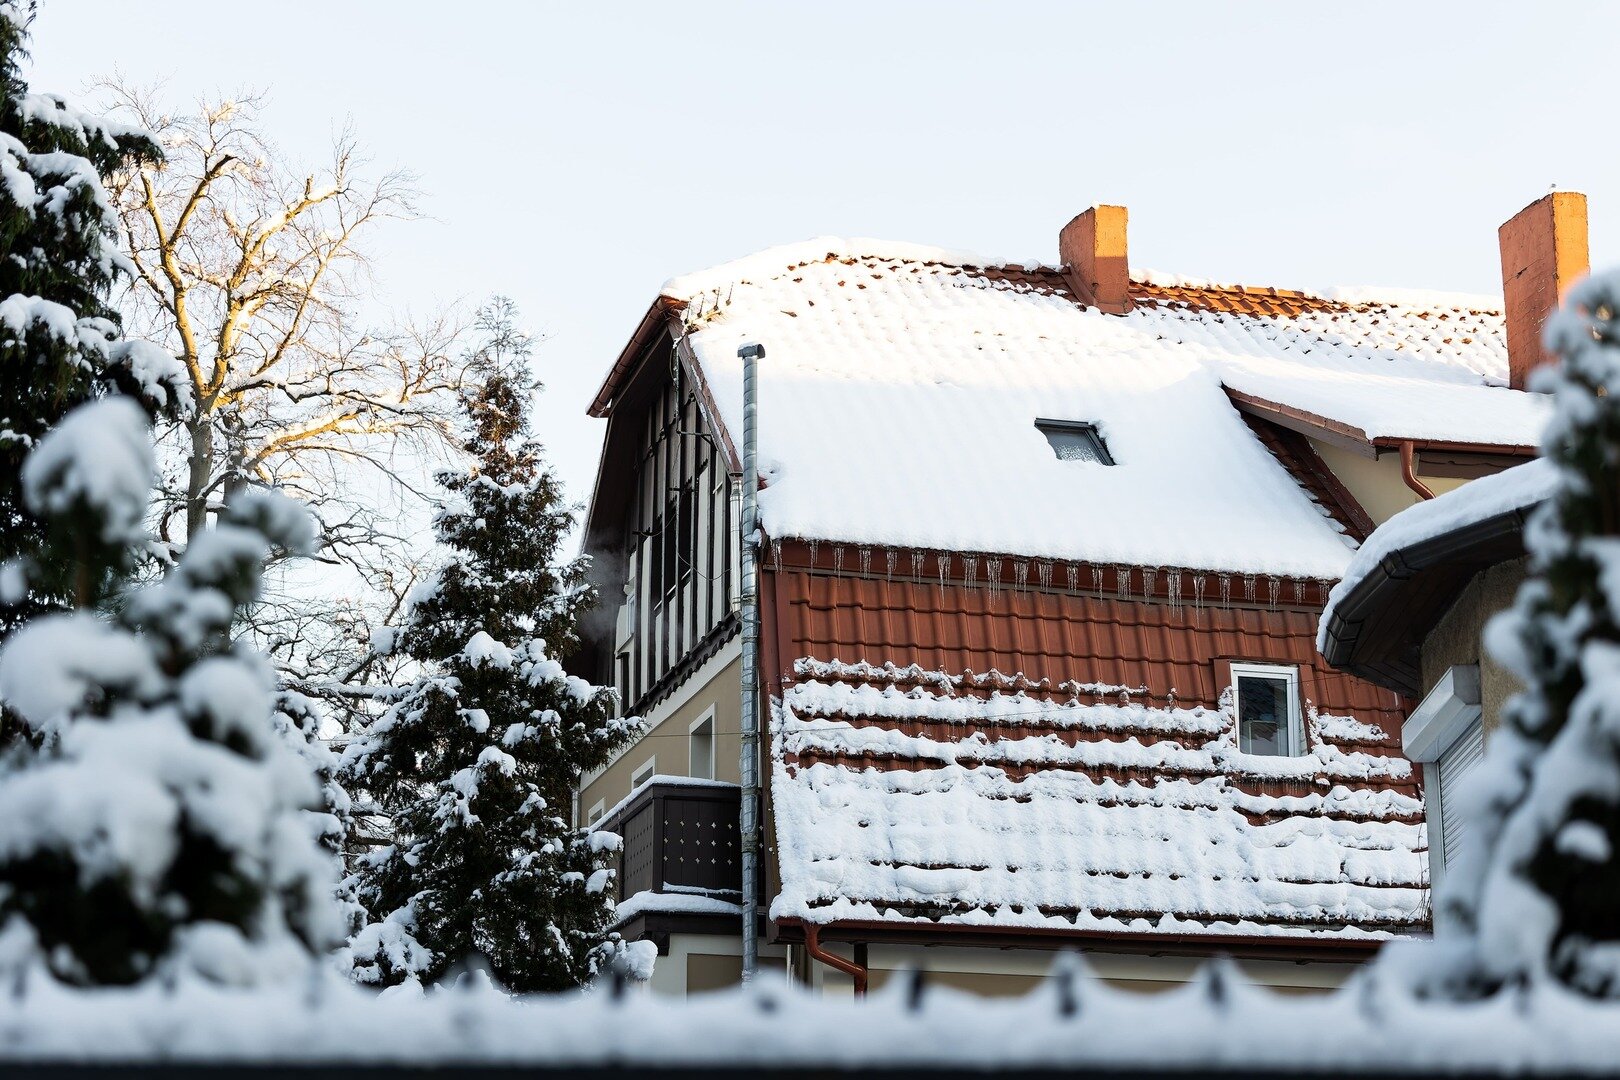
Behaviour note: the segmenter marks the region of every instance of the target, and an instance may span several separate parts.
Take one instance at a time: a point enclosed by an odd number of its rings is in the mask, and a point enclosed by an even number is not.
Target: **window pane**
[[[1114,465],[1113,461],[1095,427],[1089,424],[1045,422],[1037,424],[1038,429],[1044,434],[1058,459],[1062,461],[1077,461],[1105,465]]]
[[[1081,432],[1063,431],[1047,431],[1047,437],[1055,452],[1058,459],[1064,461],[1082,461],[1096,463],[1101,460],[1093,438]]]
[[[1289,683],[1287,679],[1250,676],[1242,676],[1237,679],[1239,751],[1252,754],[1285,755],[1291,753],[1289,730]]]

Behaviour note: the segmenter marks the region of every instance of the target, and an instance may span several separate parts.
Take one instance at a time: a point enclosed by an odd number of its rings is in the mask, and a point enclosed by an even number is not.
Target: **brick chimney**
[[[1589,269],[1587,202],[1585,195],[1574,192],[1554,192],[1529,205],[1500,227],[1499,236],[1511,388],[1526,390],[1530,372],[1553,359],[1541,347],[1541,331],[1547,316],[1556,308],[1564,291]]]
[[[1094,305],[1104,312],[1122,314],[1132,309],[1129,291],[1129,268],[1127,254],[1127,209],[1121,206],[1095,205],[1072,220],[1061,230],[1059,238],[1059,258],[1066,268],[1070,287],[1082,302]]]

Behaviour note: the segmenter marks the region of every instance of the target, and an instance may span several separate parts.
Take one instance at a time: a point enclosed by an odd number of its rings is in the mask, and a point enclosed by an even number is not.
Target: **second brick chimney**
[[[1094,305],[1104,312],[1122,314],[1131,310],[1127,248],[1127,209],[1121,206],[1095,205],[1072,220],[1061,230],[1059,238],[1059,258],[1066,269],[1071,289],[1082,302]]]
[[[1499,228],[1499,237],[1511,388],[1526,390],[1531,371],[1552,359],[1542,348],[1541,333],[1546,317],[1556,309],[1565,289],[1589,270],[1587,197],[1577,192],[1552,192],[1522,210]]]

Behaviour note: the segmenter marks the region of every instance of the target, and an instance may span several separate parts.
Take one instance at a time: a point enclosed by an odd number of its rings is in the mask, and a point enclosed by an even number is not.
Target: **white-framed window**
[[[1455,857],[1466,834],[1468,822],[1458,807],[1458,790],[1483,756],[1484,746],[1479,670],[1477,665],[1460,665],[1449,668],[1402,726],[1403,749],[1409,759],[1423,763],[1425,813],[1427,824],[1431,889],[1442,880],[1448,863]]]
[[[1300,703],[1299,672],[1297,666],[1233,662],[1231,666],[1239,752],[1251,754],[1281,756],[1297,756],[1305,751],[1305,743]]]
[[[605,800],[597,800],[589,809],[587,817],[587,825],[594,825],[601,820],[605,812]]]
[[[714,779],[716,766],[715,751],[715,711],[712,706],[689,727],[689,776],[706,779]]]
[[[631,788],[633,792],[647,782],[656,773],[656,756],[648,759],[632,771],[631,778]]]

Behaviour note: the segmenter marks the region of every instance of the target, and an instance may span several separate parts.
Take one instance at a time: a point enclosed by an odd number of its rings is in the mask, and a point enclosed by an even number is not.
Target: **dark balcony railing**
[[[621,900],[643,892],[702,895],[734,901],[741,899],[741,870],[739,832],[740,789],[735,785],[711,782],[654,781],[648,782],[598,827],[621,834],[623,841],[618,860],[618,895]]]

